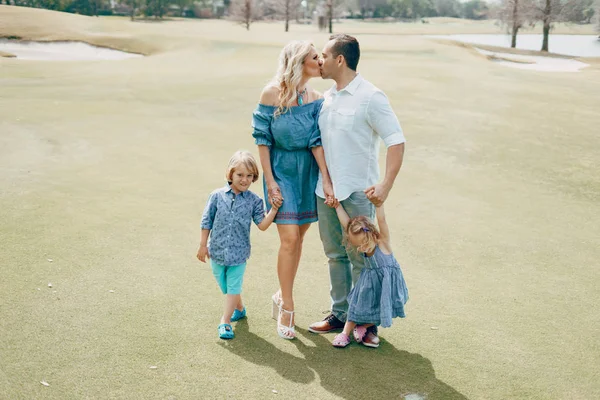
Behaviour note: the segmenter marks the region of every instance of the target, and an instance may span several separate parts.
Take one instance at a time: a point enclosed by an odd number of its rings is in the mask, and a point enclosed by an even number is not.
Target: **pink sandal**
[[[347,346],[351,343],[351,340],[349,336],[342,332],[342,333],[336,335],[332,343],[334,347],[343,348]]]
[[[367,333],[367,328],[361,325],[357,325],[354,329],[353,331],[353,335],[355,339],[358,343],[362,343],[363,340]]]

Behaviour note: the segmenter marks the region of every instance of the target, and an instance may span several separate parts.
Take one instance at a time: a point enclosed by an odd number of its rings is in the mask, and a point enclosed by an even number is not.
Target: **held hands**
[[[388,196],[391,189],[392,188],[387,186],[382,183],[371,186],[363,191],[369,200],[377,207],[379,207],[384,203]]]
[[[339,202],[337,198],[335,198],[333,187],[331,181],[324,180],[323,183],[323,189],[325,197],[325,204],[332,208],[336,208],[339,204]]]
[[[206,262],[206,258],[210,258],[210,253],[209,255],[208,247],[205,245],[200,245],[197,255],[198,260],[202,262]]]
[[[268,187],[268,200],[272,207],[276,209],[280,208],[283,202],[283,198],[281,192],[281,191],[277,183],[273,182],[273,183],[268,184],[267,189]]]

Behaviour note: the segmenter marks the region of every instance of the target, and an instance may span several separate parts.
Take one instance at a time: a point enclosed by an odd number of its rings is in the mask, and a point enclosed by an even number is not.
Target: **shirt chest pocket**
[[[334,128],[337,130],[349,131],[353,130],[356,110],[347,108],[340,108],[331,111],[331,116]]]

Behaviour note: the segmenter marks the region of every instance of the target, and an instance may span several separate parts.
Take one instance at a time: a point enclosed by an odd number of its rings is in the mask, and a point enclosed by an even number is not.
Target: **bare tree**
[[[541,22],[543,26],[543,39],[541,51],[545,52],[549,52],[549,33],[554,23],[563,21],[564,19],[563,11],[567,2],[559,0],[533,0],[533,7],[532,9],[530,23],[534,26],[537,22]]]
[[[140,0],[126,0],[125,3],[126,4],[131,8],[131,13],[130,15],[131,21],[134,21],[135,17],[137,11],[140,6]]]
[[[566,0],[566,3],[563,7],[563,18],[565,22],[582,23],[589,24],[594,16],[595,12],[595,0]]]
[[[509,31],[511,35],[511,47],[515,49],[517,41],[517,36],[519,29],[523,27],[526,22],[531,19],[530,14],[532,7],[531,0],[502,0],[496,11],[497,17],[501,22]]]
[[[600,34],[600,0],[597,0],[596,5],[595,14],[596,16],[597,26],[596,28],[598,33]],[[600,36],[599,37],[600,39]]]
[[[300,0],[272,0],[265,2],[265,8],[267,8],[273,13],[275,17],[283,19],[285,22],[285,32],[289,32],[289,21],[294,18],[298,19],[297,18],[298,14],[297,12],[300,5]]]
[[[257,20],[262,14],[261,9],[258,4],[256,0],[232,0],[230,4],[229,13],[229,17],[233,20],[238,21],[245,26],[249,31],[251,23]]]
[[[327,17],[328,25],[328,31],[330,34],[333,33],[333,21],[334,17],[340,13],[340,9],[344,7],[343,1],[339,0],[325,0],[325,8]]]

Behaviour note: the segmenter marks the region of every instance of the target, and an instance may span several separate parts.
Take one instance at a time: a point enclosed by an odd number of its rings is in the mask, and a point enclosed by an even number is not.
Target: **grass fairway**
[[[279,50],[289,39],[308,38],[321,48],[328,37],[311,27],[293,25],[286,35],[281,24],[253,24],[250,32],[225,21],[187,20],[158,23],[132,22],[125,18],[96,18],[0,5],[0,35],[45,40],[80,40],[152,56],[121,61],[47,62],[0,58],[0,399],[46,399],[353,398],[402,398],[402,394],[419,393],[431,399],[600,399],[599,285],[600,233],[600,63],[595,63],[579,73],[547,73],[509,69],[491,62],[465,47],[444,44],[408,33],[498,32],[493,23],[370,24],[344,23],[334,29],[358,35],[363,53],[359,69],[365,77],[386,91],[409,139],[404,167],[386,205],[397,254],[409,287],[408,317],[381,331],[383,344],[377,351],[354,345],[342,351],[329,346],[333,335],[317,336],[304,330],[328,308],[328,272],[316,225],[308,232],[296,287],[298,341],[281,341],[269,316],[271,294],[276,288],[275,259],[279,241],[274,228],[264,233],[253,230],[253,254],[247,271],[244,295],[250,318],[237,323],[235,340],[225,343],[216,337],[222,299],[208,266],[195,260],[201,213],[210,190],[222,185],[225,166],[232,152],[242,147],[257,154],[250,131],[251,114],[262,87],[274,73]],[[324,91],[332,82],[314,80],[314,86]],[[589,29],[563,26],[557,32]]]

